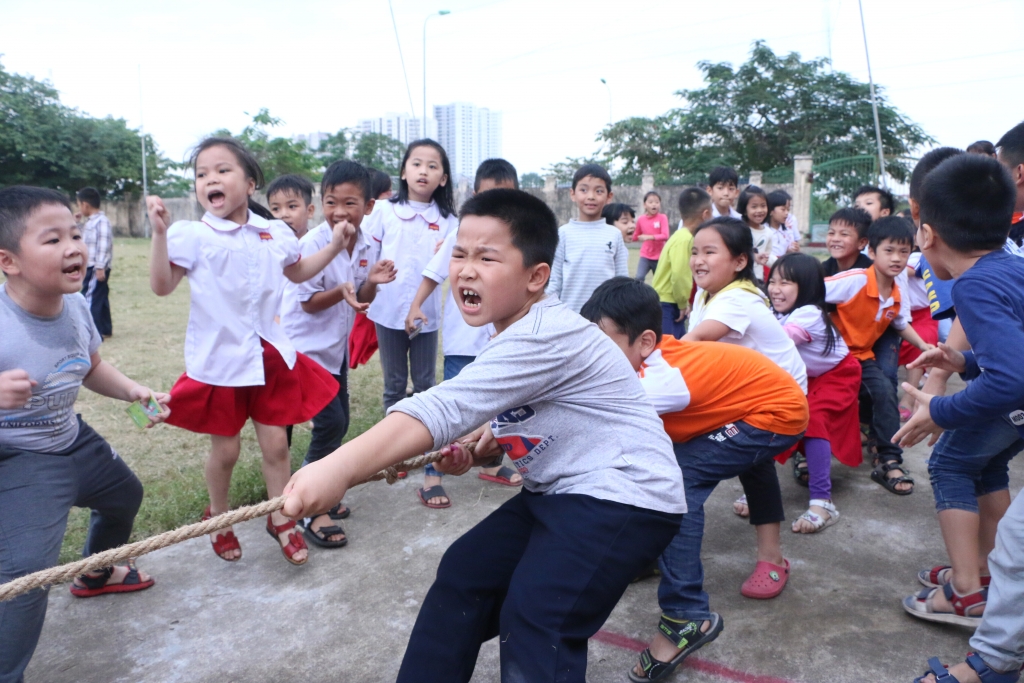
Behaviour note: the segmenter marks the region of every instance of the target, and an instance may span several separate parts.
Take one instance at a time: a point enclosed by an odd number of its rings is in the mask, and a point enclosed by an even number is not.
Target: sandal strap
[[[320,527],[314,531],[309,524],[306,528],[312,533],[324,540],[331,536],[340,535],[345,535],[343,528],[337,525],[325,526]]]
[[[296,520],[289,520],[285,523],[281,525],[276,525],[272,522],[272,518],[269,514],[267,517],[267,523],[268,529],[272,529],[274,533],[278,535],[296,527]]]
[[[302,535],[297,531],[293,531],[287,535],[288,544],[281,547],[287,557],[292,558],[300,550],[304,550],[308,548]]]
[[[658,629],[660,633],[676,647],[681,650],[687,647],[692,641],[701,637],[700,627],[703,621],[689,620],[674,620],[662,614],[660,619]]]
[[[966,656],[966,663],[975,671],[982,683],[1016,683],[1020,677],[1020,672],[1017,670],[1005,673],[999,673],[989,667],[980,656],[972,652]]]
[[[98,576],[91,576],[87,574],[80,575],[78,579],[85,587],[91,590],[99,589],[104,587],[112,576],[114,570],[113,567],[106,567],[99,570],[102,573]],[[135,583],[138,583],[138,574],[136,571],[136,579]]]
[[[982,588],[977,591],[964,595],[957,594],[951,581],[942,587],[943,593],[947,600],[953,608],[956,614],[960,616],[980,616],[978,615],[968,615],[967,611],[980,607],[984,607],[987,603],[988,588]]]
[[[648,680],[654,681],[660,678],[664,670],[673,668],[670,663],[662,662],[654,658],[651,653],[648,647],[639,655],[639,661],[644,677]]]
[[[838,512],[833,502],[823,499],[811,499],[809,502],[809,506],[815,506],[823,508],[833,516]]]

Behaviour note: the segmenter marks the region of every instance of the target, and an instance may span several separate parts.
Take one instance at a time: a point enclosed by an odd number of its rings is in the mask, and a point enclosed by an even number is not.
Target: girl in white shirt
[[[785,332],[794,342],[807,367],[810,421],[794,461],[794,476],[799,484],[810,487],[809,509],[791,525],[794,533],[814,533],[834,524],[840,517],[831,497],[830,465],[833,452],[842,463],[855,467],[860,464],[862,457],[858,420],[858,396],[861,379],[860,364],[850,353],[842,337],[832,323],[825,301],[824,271],[819,261],[810,255],[793,253],[779,258],[769,274],[768,291],[774,311]],[[794,450],[776,457],[784,463]]]
[[[807,387],[807,371],[793,341],[787,336],[770,311],[767,299],[754,283],[754,258],[751,231],[743,221],[730,217],[718,217],[701,224],[694,233],[690,264],[697,290],[690,319],[690,331],[683,337],[683,341],[717,341],[737,344],[759,351],[789,373],[806,393]],[[782,555],[780,526],[785,517],[774,461],[768,460],[739,476],[745,495],[734,503],[734,511],[744,517],[749,517],[757,532],[758,559],[775,565],[789,567]],[[753,574],[747,582],[756,581]]]
[[[380,287],[367,315],[375,324],[384,378],[383,402],[385,411],[405,397],[411,373],[414,394],[434,386],[441,303],[440,289],[433,291],[420,306],[426,320],[411,333],[406,332],[405,321],[422,280],[423,271],[446,237],[458,227],[449,161],[443,148],[434,140],[422,139],[410,144],[404,156],[397,196],[379,204],[380,208],[370,217],[369,233],[381,246],[380,258],[393,261],[397,272],[395,280]],[[441,485],[441,480],[432,466],[425,467],[424,486],[416,493],[425,506],[445,509],[451,502]]]
[[[291,229],[250,198],[263,184],[263,174],[254,157],[237,140],[215,137],[204,140],[192,154],[196,197],[206,212],[201,221],[178,221],[168,227],[170,216],[159,196],[146,199],[152,226],[151,287],[159,297],[171,294],[184,276],[189,277],[191,304],[185,344],[186,371],[171,389],[173,408],[168,423],[196,432],[211,434],[212,449],[205,471],[210,500],[203,519],[226,512],[231,473],[240,453],[240,430],[251,417],[263,456],[263,470],[269,497],[280,496],[291,474],[285,426],[305,422],[318,413],[338,392],[338,383],[317,363],[297,353],[275,318],[281,309],[281,276],[298,283],[314,277],[345,247],[352,228],[348,223],[334,225],[329,245],[304,259]],[[286,559],[293,564],[305,564],[309,551],[295,523],[278,512],[267,517],[267,530],[281,546]],[[215,552],[223,559],[234,562],[242,556],[238,541],[231,528],[210,535]]]
[[[789,225],[789,207],[791,200],[790,194],[782,190],[777,190],[767,194],[768,214],[767,225],[772,234],[772,251],[775,258],[780,258],[786,254],[800,251],[800,236],[797,230]]]
[[[763,286],[769,268],[774,264],[776,257],[773,251],[773,234],[766,224],[768,216],[768,206],[767,195],[760,187],[753,185],[748,185],[739,196],[738,203],[738,209],[742,220],[749,227],[752,239],[755,265],[754,272],[757,283]]]

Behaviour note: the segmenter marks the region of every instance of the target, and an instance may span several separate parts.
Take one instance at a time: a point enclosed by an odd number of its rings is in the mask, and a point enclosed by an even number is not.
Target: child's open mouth
[[[76,277],[81,276],[83,269],[82,264],[77,264],[71,265],[62,269],[62,273],[69,276]]]
[[[215,190],[208,193],[208,201],[212,207],[218,208],[223,205],[225,200],[225,196],[223,192],[218,190]]]
[[[463,288],[460,292],[462,299],[463,307],[467,310],[478,310],[480,306],[480,296],[475,290]]]

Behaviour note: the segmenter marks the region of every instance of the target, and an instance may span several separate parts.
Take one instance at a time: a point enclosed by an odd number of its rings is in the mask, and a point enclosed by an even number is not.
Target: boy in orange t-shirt
[[[600,285],[580,313],[595,323],[621,348],[639,375],[648,398],[662,418],[682,471],[688,508],[677,534],[659,561],[662,576],[658,599],[663,613],[655,637],[629,676],[632,681],[660,679],[678,666],[691,653],[717,637],[724,625],[721,616],[710,611],[708,594],[703,590],[703,571],[700,556],[704,525],[704,503],[720,481],[739,476],[750,501],[751,523],[757,525],[758,563],[740,591],[748,597],[771,598],[780,594],[788,579],[789,564],[781,554],[780,522],[785,517],[780,505],[760,505],[757,498],[774,485],[774,496],[765,494],[764,499],[780,500],[773,458],[799,442],[809,419],[806,397],[797,382],[785,371],[759,352],[732,344],[682,341],[661,334],[661,308],[658,294],[646,284],[618,276]]]

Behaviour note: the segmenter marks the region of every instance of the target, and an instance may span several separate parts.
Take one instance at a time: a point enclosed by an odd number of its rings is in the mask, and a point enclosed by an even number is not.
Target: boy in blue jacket
[[[950,396],[931,396],[905,383],[902,387],[919,401],[915,414],[893,439],[906,447],[930,435],[933,443],[942,429],[928,464],[941,529],[951,565],[921,572],[918,580],[931,587],[903,601],[905,609],[914,616],[933,621],[979,626],[971,644],[977,655],[958,667],[958,681],[985,680],[985,671],[1016,672],[1024,661],[1024,586],[1018,577],[1024,572],[1024,497],[1010,505],[1008,462],[1024,448],[1024,374],[1017,355],[1024,344],[1024,260],[1002,251],[1012,219],[1016,193],[1012,178],[996,160],[975,155],[956,155],[939,164],[928,176],[921,191],[918,244],[939,279],[956,279],[951,295],[971,349],[962,353],[944,344],[923,354],[912,366],[935,367],[960,373],[971,382],[964,391]]]

